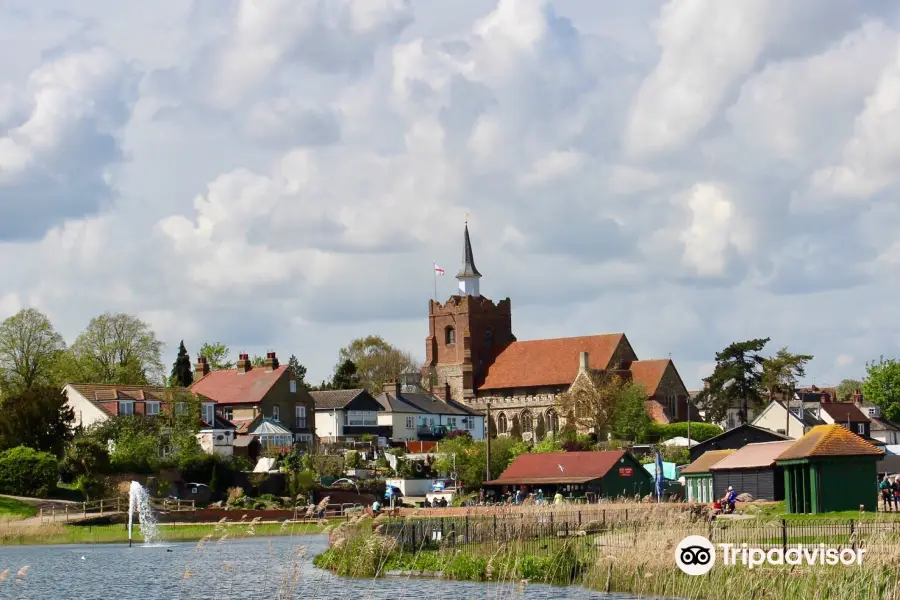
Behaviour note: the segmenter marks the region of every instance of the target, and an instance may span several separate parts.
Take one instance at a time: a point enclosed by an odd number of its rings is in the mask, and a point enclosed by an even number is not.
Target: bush
[[[358,468],[362,465],[362,460],[359,451],[355,450],[348,450],[344,456],[345,468]]]
[[[663,441],[677,437],[687,437],[688,431],[688,422],[679,422],[663,425],[652,423],[648,431],[648,436],[651,441]],[[718,426],[706,423],[690,422],[690,429],[691,439],[700,442],[704,441],[722,433],[722,429]]]
[[[0,453],[0,492],[12,495],[39,497],[44,497],[55,488],[59,479],[59,464],[56,458],[51,454],[37,451],[31,448],[20,446]]]

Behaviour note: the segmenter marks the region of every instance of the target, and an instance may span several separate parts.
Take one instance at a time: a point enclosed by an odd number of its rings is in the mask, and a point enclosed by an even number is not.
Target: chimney
[[[241,353],[238,360],[236,364],[238,374],[244,374],[251,370],[251,362],[247,353]]]
[[[279,367],[279,363],[275,352],[268,352],[264,363],[265,371],[267,372],[271,372]]]
[[[197,362],[195,366],[195,371],[194,375],[195,379],[199,379],[206,375],[210,372],[210,366],[208,362],[206,357],[202,356],[198,356]]]
[[[861,391],[862,390],[856,389],[853,394],[852,396],[852,400],[855,404],[859,405],[862,403],[863,399]]]
[[[589,363],[589,356],[588,352],[580,352],[579,373],[585,373],[589,372],[590,368]]]
[[[402,393],[402,383],[398,380],[396,381],[391,381],[383,383],[382,389],[383,393],[394,395],[396,397],[400,397]]]

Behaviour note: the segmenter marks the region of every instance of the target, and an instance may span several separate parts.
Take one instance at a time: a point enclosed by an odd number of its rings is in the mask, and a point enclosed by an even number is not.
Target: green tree
[[[59,467],[57,459],[51,454],[43,452],[24,446],[19,446],[0,453],[0,493],[22,496],[35,497],[46,497],[56,486],[59,476]]]
[[[307,373],[307,369],[304,365],[300,364],[298,359],[295,355],[291,355],[288,362],[288,368],[293,374],[297,382],[298,388],[307,389],[309,387],[305,379]]]
[[[878,362],[872,361],[866,364],[866,377],[863,383],[862,392],[865,400],[880,407],[883,415],[890,420],[900,420],[900,362],[894,359],[886,360],[882,356]]]
[[[436,457],[434,468],[441,473],[450,473],[454,467],[454,455],[456,473],[464,488],[470,490],[480,488],[486,475],[486,443],[482,440],[474,441],[468,436],[461,436],[441,443],[441,453]],[[521,441],[506,437],[500,437],[491,441],[491,453],[490,470],[492,479],[498,477],[510,464],[517,456],[528,451],[528,446]]]
[[[254,355],[251,360],[251,366],[256,367],[264,367],[266,358],[262,356],[258,355]]]
[[[329,389],[339,390],[344,389],[356,389],[362,387],[357,371],[357,366],[352,360],[346,359],[336,367]]]
[[[759,354],[768,342],[770,338],[759,338],[731,344],[716,354],[716,366],[712,374],[703,380],[707,385],[697,397],[697,403],[705,408],[708,420],[717,422],[725,419],[728,408],[739,407],[739,418],[742,424],[747,422],[750,408],[760,406],[763,398],[762,385],[762,369],[765,359]]]
[[[39,385],[52,385],[61,383],[56,379],[58,361],[65,348],[65,343],[61,335],[56,332],[47,316],[34,308],[22,310],[0,323],[0,385],[5,393],[18,393]]]
[[[87,327],[77,338],[70,350],[72,361],[71,367],[78,373],[80,382],[140,385],[150,383],[162,383],[164,370],[161,360],[162,345],[148,324],[134,316],[122,313],[105,313],[90,320]]]
[[[104,473],[109,469],[110,459],[107,446],[99,441],[87,435],[78,435],[67,448],[65,454],[65,470],[75,476],[79,475],[94,476]]]
[[[190,358],[182,339],[180,343],[177,356],[173,366],[169,382],[171,386],[187,388],[193,383],[193,369]]]
[[[863,382],[855,379],[844,379],[837,385],[836,390],[837,397],[836,400],[842,402],[848,402],[852,400],[854,393],[858,390],[862,390],[863,386]]]
[[[371,335],[366,337],[354,339],[349,345],[339,351],[339,366],[349,360],[355,364],[357,369],[357,376],[361,386],[374,395],[380,394],[384,383],[398,380],[401,374],[416,368],[415,363],[410,354],[405,352],[390,344],[380,336]]]
[[[649,430],[652,420],[647,412],[646,403],[648,396],[644,388],[641,384],[633,382],[626,382],[619,390],[614,411],[611,430],[615,436],[621,439],[636,441],[641,441],[645,439]]]
[[[21,446],[26,446],[61,457],[68,442],[73,439],[74,411],[67,404],[67,396],[57,387],[33,387],[27,391],[6,397],[0,415],[0,450]]]
[[[211,343],[205,343],[200,347],[199,355],[205,357],[212,370],[225,370],[234,368],[235,363],[229,360],[230,350],[224,343],[216,342]]]
[[[806,363],[814,359],[813,355],[795,354],[788,352],[787,347],[781,347],[774,356],[764,359],[760,385],[767,391],[770,402],[779,396],[783,398],[789,411],[790,403],[793,398],[800,379],[805,376]],[[785,413],[785,432],[789,431],[790,412]]]

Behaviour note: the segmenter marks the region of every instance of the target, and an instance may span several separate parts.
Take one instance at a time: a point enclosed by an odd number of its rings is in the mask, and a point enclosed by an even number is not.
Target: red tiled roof
[[[588,336],[513,342],[502,351],[488,368],[483,383],[477,387],[481,390],[566,385],[570,385],[578,374],[580,353],[588,351],[590,367],[595,370],[604,370],[610,367],[609,363],[620,341],[624,339],[623,333]]]
[[[525,454],[518,456],[497,479],[486,483],[498,485],[541,483],[578,483],[604,477],[618,462],[624,455],[625,451],[596,451],[594,452],[568,452]]]
[[[844,424],[849,423],[864,423],[869,422],[869,418],[853,403],[830,402],[821,402],[821,409],[829,415],[833,419],[835,423]]]
[[[882,455],[885,452],[847,429],[843,425],[835,424],[827,424],[814,427],[776,458],[780,460],[800,459],[816,457]]]
[[[648,396],[653,397],[656,393],[660,383],[667,368],[671,363],[671,359],[652,359],[632,362],[629,371],[630,371],[634,382],[642,384]]]
[[[167,388],[156,386],[147,386],[112,384],[99,384],[70,383],[66,384],[87,400],[108,414],[114,416],[118,415],[118,400],[135,402],[135,414],[144,414],[143,402],[151,401],[166,402],[171,394],[179,391],[188,392],[186,388]],[[210,400],[201,393],[190,390],[198,396],[201,401]]]
[[[262,367],[255,367],[244,373],[239,373],[237,369],[212,371],[193,383],[190,389],[209,398],[219,404],[234,404],[259,403],[276,382],[289,369],[285,364],[271,371],[267,371]]]

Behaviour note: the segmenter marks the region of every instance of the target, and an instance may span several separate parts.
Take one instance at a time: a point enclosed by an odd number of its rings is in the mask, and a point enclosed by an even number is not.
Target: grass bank
[[[82,526],[59,524],[51,524],[24,526],[12,521],[0,522],[0,546],[23,545],[78,544],[103,543],[124,543],[128,542],[127,525],[121,524]],[[326,526],[315,523],[252,523],[226,523],[217,524],[186,524],[182,525],[162,524],[158,526],[159,537],[161,541],[195,541],[215,533],[218,537],[227,533],[229,538],[239,538],[251,536],[277,536],[304,535],[322,533]],[[143,543],[139,527],[134,526],[134,541]]]
[[[37,515],[37,508],[24,502],[10,498],[4,497],[0,497],[0,517],[15,519],[28,518]]]
[[[718,600],[726,595],[731,600],[821,599],[900,600],[900,547],[892,527],[884,527],[884,533],[872,533],[863,538],[845,538],[833,547],[866,547],[868,551],[861,566],[799,565],[768,566],[749,569],[744,565],[727,566],[718,562],[706,576],[693,577],[683,573],[675,566],[674,549],[686,534],[706,534],[709,526],[701,521],[674,521],[672,516],[667,522],[650,523],[625,534],[586,534],[526,541],[513,539],[491,543],[459,544],[426,541],[416,549],[401,547],[396,538],[383,533],[389,530],[381,522],[364,519],[349,521],[330,531],[331,547],[313,560],[315,564],[343,576],[358,577],[380,577],[391,571],[440,573],[446,579],[516,583],[527,582],[560,585],[581,585],[602,591],[626,593],[641,597],[675,597],[693,600]],[[727,541],[740,543],[745,526],[733,529]],[[809,540],[816,545],[830,540]],[[752,526],[746,525],[746,532],[751,535]]]

